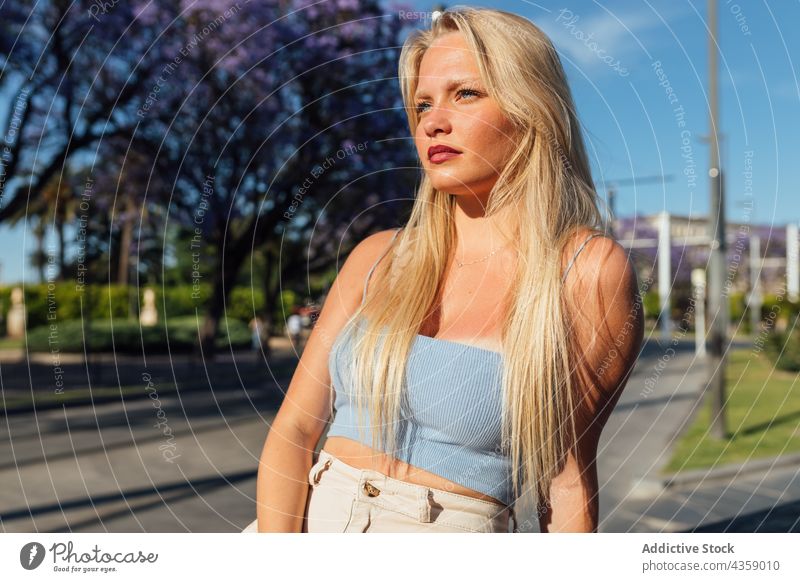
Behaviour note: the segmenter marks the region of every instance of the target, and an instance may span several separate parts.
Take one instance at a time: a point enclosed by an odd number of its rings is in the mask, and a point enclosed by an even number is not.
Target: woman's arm
[[[330,350],[338,334],[361,302],[363,287],[369,269],[395,231],[388,230],[371,235],[358,244],[349,255],[330,290],[318,319],[313,328],[280,408],[267,435],[259,463],[257,482],[257,512],[259,532],[301,532],[309,489],[307,477],[312,465],[313,454],[330,417],[331,381],[328,366]]]
[[[565,292],[570,306],[567,314],[572,326],[574,359],[574,389],[578,397],[576,423],[578,441],[574,454],[569,454],[562,470],[551,483],[549,503],[539,510],[540,527],[543,532],[596,532],[598,527],[599,497],[596,457],[600,435],[626,384],[640,351],[644,330],[643,312],[636,275],[623,247],[609,238],[594,237],[581,252],[565,282]]]

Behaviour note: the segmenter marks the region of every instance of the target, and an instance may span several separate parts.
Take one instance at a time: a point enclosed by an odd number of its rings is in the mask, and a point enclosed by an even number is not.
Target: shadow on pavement
[[[80,521],[70,522],[69,527],[56,529],[53,533],[65,532],[93,525],[100,525],[104,522],[120,516],[128,516],[139,511],[182,499],[194,497],[221,488],[254,478],[256,474],[256,470],[247,470],[224,475],[170,483],[153,487],[148,487],[42,505],[5,512],[1,518],[4,523],[22,519],[27,520],[39,516],[72,510],[94,508],[98,517]],[[100,515],[99,507],[124,502],[126,507]],[[144,501],[135,505],[129,502],[138,499]]]
[[[735,517],[696,527],[683,533],[800,533],[800,501],[793,501],[764,510],[741,515]]]

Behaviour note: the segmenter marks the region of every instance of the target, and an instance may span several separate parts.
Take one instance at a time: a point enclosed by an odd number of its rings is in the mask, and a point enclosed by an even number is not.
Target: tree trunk
[[[125,210],[125,217],[122,221],[122,230],[120,240],[120,255],[119,260],[117,281],[119,285],[127,286],[129,281],[130,250],[132,242],[133,220],[131,220],[130,213],[133,209],[132,200],[128,197]]]
[[[210,302],[204,323],[201,330],[200,345],[203,351],[203,355],[211,357],[215,352],[215,338],[224,310],[228,295],[245,260],[250,254],[251,249],[259,247],[265,243],[281,215],[277,212],[268,216],[254,217],[247,228],[236,240],[220,241],[217,247],[217,255],[219,259],[219,267],[215,271]]]
[[[236,279],[242,264],[247,257],[246,253],[228,253],[223,262],[223,251],[220,247],[218,251],[220,266],[215,272],[209,306],[201,331],[200,344],[203,356],[211,358],[216,353],[215,340],[224,311],[228,295]]]
[[[273,318],[273,300],[272,296],[273,292],[271,283],[273,262],[273,255],[268,248],[264,250],[265,262],[265,273],[263,279],[263,294],[264,298],[263,317],[265,322],[264,327],[264,334],[265,338],[263,347],[265,355],[268,358],[271,354],[270,346],[274,323]]]

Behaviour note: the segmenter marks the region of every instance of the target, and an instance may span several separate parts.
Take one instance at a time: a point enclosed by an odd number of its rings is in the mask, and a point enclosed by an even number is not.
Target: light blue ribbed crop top
[[[513,486],[510,457],[501,452],[502,375],[503,357],[501,353],[457,342],[417,334],[413,342],[406,368],[406,394],[397,431],[399,436],[395,458],[495,498],[507,505],[513,504]],[[330,350],[329,368],[335,395],[335,416],[326,436],[342,436],[371,446],[371,423],[368,411],[363,415],[367,420],[363,442],[357,426],[358,418],[351,378],[348,373],[354,333],[364,328],[357,324],[349,328],[345,325]],[[387,251],[383,252],[367,275],[362,302],[366,297],[367,283],[375,267]],[[589,241],[588,237],[578,251]]]

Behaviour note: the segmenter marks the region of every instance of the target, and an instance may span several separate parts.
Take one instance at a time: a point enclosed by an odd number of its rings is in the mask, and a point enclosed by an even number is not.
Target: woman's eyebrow
[[[473,83],[480,82],[480,78],[460,78],[458,79],[452,79],[447,82],[445,86],[445,90],[449,91],[460,85],[467,83]],[[428,93],[419,89],[414,95],[414,99],[418,99],[421,97],[429,97]]]

